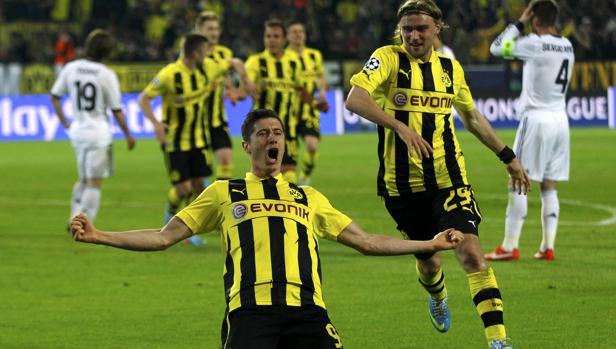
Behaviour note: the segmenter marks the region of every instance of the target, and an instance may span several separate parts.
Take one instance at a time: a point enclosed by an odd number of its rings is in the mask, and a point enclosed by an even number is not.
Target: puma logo
[[[239,193],[245,196],[246,194],[245,195],[246,188],[245,188],[241,190],[237,189],[231,189],[232,194],[234,192],[235,192]]]
[[[410,70],[407,72],[403,71],[405,70],[399,69],[399,73],[404,75],[408,81],[410,78],[409,79]]]

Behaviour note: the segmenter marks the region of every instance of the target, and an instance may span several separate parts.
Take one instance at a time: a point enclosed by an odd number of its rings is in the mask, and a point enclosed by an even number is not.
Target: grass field
[[[72,242],[65,230],[71,187],[77,175],[73,153],[68,142],[45,143],[0,143],[0,348],[218,348],[219,330],[224,308],[222,280],[223,261],[217,234],[211,234],[204,248],[180,244],[165,252],[137,253]],[[509,335],[518,349],[553,348],[614,348],[616,322],[614,256],[616,249],[616,132],[596,129],[573,129],[571,181],[560,186],[561,220],[554,263],[532,260],[541,239],[539,188],[531,192],[528,218],[521,238],[521,261],[494,264],[505,305],[505,319]],[[417,285],[413,257],[366,257],[341,245],[324,240],[321,246],[325,298],[331,318],[341,335],[346,348],[485,348],[483,327],[469,296],[467,279],[449,251],[444,257],[453,325],[445,336],[432,329],[427,314],[426,293]],[[339,137],[325,137],[313,184],[368,231],[397,235],[395,227],[375,193],[376,157],[376,134],[356,134]],[[167,185],[161,154],[152,140],[141,140],[134,152],[128,153],[123,142],[115,144],[116,175],[105,183],[97,227],[110,230],[160,226]],[[506,171],[497,158],[466,132],[458,133],[466,156],[469,176],[485,218],[479,233],[485,251],[501,242],[506,201]],[[235,175],[243,175],[248,163],[237,147]],[[500,135],[511,145],[514,131],[499,131]]]

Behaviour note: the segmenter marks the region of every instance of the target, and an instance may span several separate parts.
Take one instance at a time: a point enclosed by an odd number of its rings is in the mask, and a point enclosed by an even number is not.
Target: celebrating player
[[[433,50],[433,40],[445,26],[441,10],[432,0],[408,0],[398,8],[397,16],[400,45],[383,46],[375,51],[362,70],[351,78],[352,87],[347,100],[347,108],[359,115],[378,124],[378,140],[379,168],[377,180],[378,195],[382,196],[388,211],[403,232],[411,239],[431,239],[442,227],[455,227],[467,236],[455,254],[467,275],[473,301],[483,322],[488,343],[492,349],[513,348],[506,340],[502,300],[494,273],[485,261],[479,242],[478,227],[482,218],[466,174],[464,157],[455,134],[451,106],[455,107],[467,128],[505,163],[515,190],[524,194],[530,185],[527,176],[512,150],[497,137],[487,120],[476,109],[460,63]],[[420,283],[428,293],[430,319],[437,331],[446,332],[450,326],[450,315],[447,300],[448,295],[439,255],[434,253],[416,254],[416,268]]]
[[[79,215],[72,220],[71,229],[75,240],[137,251],[162,250],[192,235],[218,230],[222,233],[223,251],[225,258],[224,284],[228,313],[229,330],[224,348],[246,349],[250,348],[271,349],[282,348],[331,349],[343,347],[339,335],[329,319],[322,296],[320,264],[317,238],[324,238],[337,241],[368,255],[396,255],[416,253],[432,253],[438,250],[454,248],[465,238],[461,232],[449,228],[428,241],[410,241],[388,236],[367,234],[348,217],[334,208],[323,194],[311,187],[299,187],[285,180],[280,173],[285,144],[285,130],[282,122],[272,110],[254,110],[248,114],[242,126],[243,148],[250,160],[251,170],[244,179],[220,180],[212,184],[192,203],[181,211],[163,229],[147,229],[116,233],[103,232],[96,229],[85,216]]]

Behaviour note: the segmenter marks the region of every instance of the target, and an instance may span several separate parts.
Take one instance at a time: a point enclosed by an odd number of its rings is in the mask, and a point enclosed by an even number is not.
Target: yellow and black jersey
[[[294,51],[297,55],[298,54],[301,67],[304,74],[304,87],[309,94],[312,95],[318,90],[317,82],[320,76],[322,76],[324,71],[322,54],[319,50],[311,48],[305,47],[300,54]],[[299,95],[297,95],[299,108],[298,112],[300,119],[306,120],[315,119],[318,126],[318,118],[321,113],[317,110],[315,101],[307,103],[301,101]],[[287,48],[287,50],[292,50],[291,48]]]
[[[165,143],[165,151],[169,152],[176,151],[186,151],[206,147],[208,138],[207,133],[207,121],[204,116],[203,103],[212,90],[212,82],[227,71],[228,65],[225,69],[216,65],[200,66],[196,69],[190,70],[181,59],[164,67],[146,87],[144,93],[150,98],[162,96],[162,106],[163,112],[162,121],[168,125]]]
[[[299,187],[286,181],[279,175],[274,178],[262,179],[249,172],[244,179],[217,181],[204,190],[199,197],[177,215],[195,234],[208,232],[216,229],[220,231],[225,260],[224,273],[224,283],[229,311],[248,305],[280,305],[295,306],[314,305],[325,308],[321,288],[322,281],[317,238],[336,240],[338,236],[350,223],[351,219],[335,209],[321,193],[308,186]]]
[[[420,160],[415,153],[409,156],[407,146],[393,130],[378,127],[378,143],[379,167],[377,182],[379,196],[396,196],[407,193],[447,188],[457,185],[468,185],[463,154],[455,133],[452,111],[452,106],[461,111],[474,111],[474,103],[464,76],[464,72],[458,61],[433,51],[428,62],[423,62],[410,56],[403,46],[389,45],[376,50],[361,71],[351,78],[351,84],[367,90],[383,110],[389,115],[407,125],[415,132],[421,135],[434,149],[433,158]]]
[[[278,59],[272,55],[269,51],[265,51],[252,55],[246,60],[246,69],[249,77],[260,90],[259,96],[253,100],[253,109],[270,109],[275,111],[283,122],[288,138],[294,139],[298,117],[297,113],[298,105],[297,93],[296,89],[302,88],[304,83],[304,79],[298,55],[290,50],[285,50],[282,56]]]
[[[205,102],[206,112],[209,122],[210,127],[215,128],[226,126],[228,125],[227,118],[224,107],[224,97],[223,99],[225,84],[225,76],[220,76],[216,81],[216,85],[215,89],[208,97]],[[227,65],[227,61],[233,57],[233,53],[231,49],[221,45],[215,45],[213,52],[210,56],[206,58],[206,62],[211,61],[219,65]]]

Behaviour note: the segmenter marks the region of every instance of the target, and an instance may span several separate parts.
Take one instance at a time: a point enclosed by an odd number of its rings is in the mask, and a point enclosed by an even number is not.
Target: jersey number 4
[[[97,91],[95,85],[90,82],[86,83],[82,86],[80,81],[76,81],[75,85],[77,92],[77,109],[81,111],[85,110],[86,111],[91,111],[95,109],[96,95]]]
[[[568,71],[569,61],[568,59],[564,59],[559,70],[556,78],[555,83],[562,86],[561,93],[565,93],[568,81]]]

